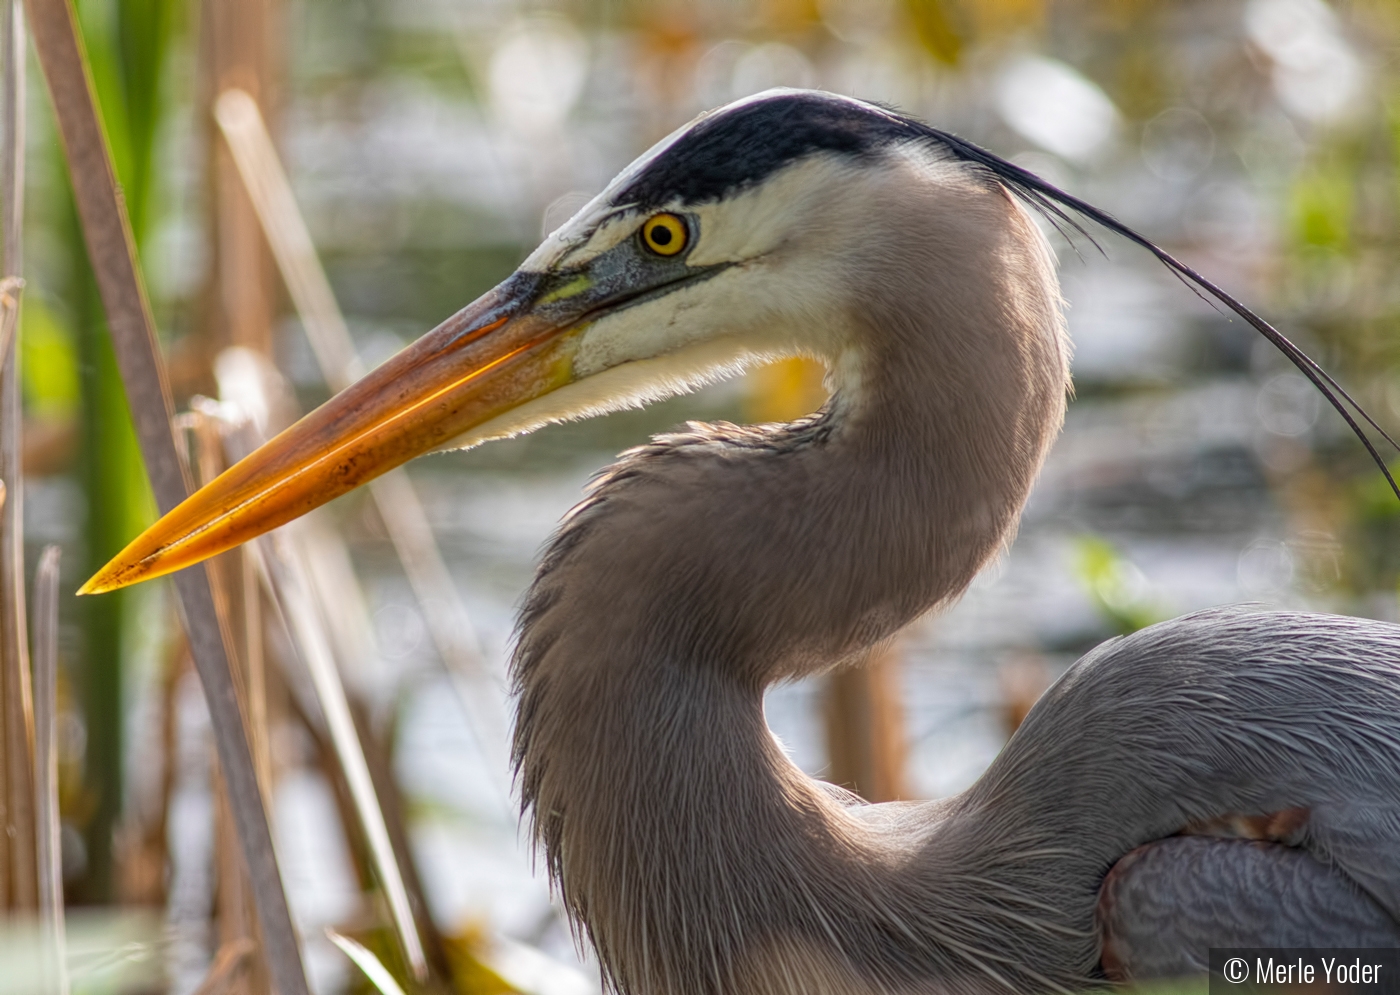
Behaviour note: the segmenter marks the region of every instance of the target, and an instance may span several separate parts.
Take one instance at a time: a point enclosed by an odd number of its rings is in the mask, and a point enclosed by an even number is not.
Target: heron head
[[[946,170],[945,184],[977,187],[986,200],[989,185],[934,155],[914,122],[871,104],[822,92],[776,90],[737,102],[687,124],[641,157],[533,252],[512,276],[217,478],[148,529],[84,586],[83,593],[98,593],[181,569],[281,525],[420,454],[528,432],[547,423],[599,414],[680,392],[753,363],[799,354],[823,359],[839,384],[858,382],[869,343],[861,341],[856,288],[890,275],[892,255],[928,250],[929,238],[914,248],[886,229],[899,223],[889,208],[908,193],[910,173]],[[948,266],[977,225],[947,237]]]

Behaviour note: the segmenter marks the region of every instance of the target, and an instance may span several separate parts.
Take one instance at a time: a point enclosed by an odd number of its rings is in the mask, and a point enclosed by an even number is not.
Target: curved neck
[[[818,417],[788,427],[696,426],[624,456],[566,521],[546,555],[523,611],[513,673],[519,697],[515,749],[524,799],[570,911],[585,926],[614,982],[630,995],[794,991],[895,990],[911,979],[889,972],[940,964],[955,975],[968,949],[968,925],[942,917],[928,885],[909,878],[908,852],[930,828],[928,812],[898,832],[855,817],[788,761],[763,722],[762,693],[770,683],[849,660],[923,612],[958,595],[1008,535],[1063,411],[1065,368],[1052,276],[1013,255],[975,274],[990,300],[1022,299],[1022,308],[950,311],[937,296],[889,310],[871,299],[859,311],[871,328],[857,364],[860,386]]]

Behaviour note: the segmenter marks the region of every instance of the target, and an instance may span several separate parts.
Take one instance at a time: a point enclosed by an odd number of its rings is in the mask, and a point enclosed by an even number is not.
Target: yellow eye
[[[689,238],[688,228],[682,217],[669,213],[662,213],[649,218],[643,225],[641,231],[642,241],[649,250],[661,256],[675,256],[686,248]]]

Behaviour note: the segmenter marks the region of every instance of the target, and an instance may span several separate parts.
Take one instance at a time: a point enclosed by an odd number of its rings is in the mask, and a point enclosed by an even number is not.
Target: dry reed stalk
[[[385,735],[376,731],[367,702],[347,684],[347,697],[393,852],[405,887],[431,973],[439,980],[453,976],[445,941],[432,918],[425,891],[412,850],[403,795],[393,773],[391,752],[392,728]],[[356,879],[364,892],[372,889],[375,879],[373,860],[352,794],[312,688],[299,681],[300,688],[288,698],[291,714],[314,742],[318,768],[331,786],[335,804],[346,838]],[[313,515],[299,536],[311,574],[310,581],[323,619],[334,613],[338,623],[346,621],[346,603],[352,604],[350,612],[364,610],[353,573],[329,596],[324,583],[327,574],[348,568],[348,561],[340,558],[347,553],[332,530],[316,527]],[[342,653],[342,642],[336,639],[332,648],[334,654]],[[342,669],[345,665],[344,657],[337,656]]]
[[[452,971],[443,938],[432,919],[423,882],[413,858],[404,798],[393,772],[392,755],[387,746],[392,738],[376,736],[368,709],[362,700],[351,698],[349,704],[365,753],[368,768],[410,901],[426,950],[426,955],[438,977],[451,978]]]
[[[327,384],[336,392],[345,389],[365,372],[256,101],[240,88],[223,91],[215,105],[215,114]],[[493,761],[492,770],[506,770],[504,750],[491,750],[492,745],[505,742],[504,730],[463,684],[486,677],[488,672],[476,633],[436,542],[422,504],[405,470],[398,468],[369,483],[370,493],[427,623],[431,638],[465,709],[481,750]]]
[[[249,884],[240,849],[236,846],[236,834],[230,801],[222,773],[215,761],[212,782],[214,798],[214,853],[216,935],[221,949],[236,945],[247,945],[246,970],[228,979],[227,988],[250,995],[261,995],[267,986],[258,984],[256,980],[266,978],[259,959],[255,913],[249,892]],[[217,963],[211,966],[210,973],[214,973]]]
[[[421,879],[413,860],[406,820],[403,815],[403,800],[393,776],[391,759],[381,740],[374,732],[363,702],[351,694],[348,699],[389,835],[424,947],[431,974],[437,979],[452,978],[452,966],[445,941],[431,917]],[[303,702],[295,695],[290,700],[291,714],[315,744],[316,767],[329,785],[350,853],[350,860],[355,878],[363,892],[371,890],[376,882],[373,861],[349,787],[319,710],[313,701]]]
[[[4,161],[0,168],[0,195],[3,199],[3,261],[4,279],[0,281],[0,300],[4,307],[4,324],[10,336],[0,339],[0,355],[9,350],[9,339],[18,323],[19,291],[22,287],[24,174],[25,130],[25,85],[27,45],[24,26],[23,5],[17,0],[6,0],[0,10],[3,21],[0,31],[0,59],[3,63],[4,104],[0,114],[0,128],[3,132]]]
[[[221,945],[216,954],[209,971],[192,995],[226,995],[243,974],[251,960],[256,948],[251,940],[241,939]]]
[[[866,666],[837,670],[828,677],[825,692],[825,721],[829,760],[829,779],[873,802],[895,801],[908,797],[905,772],[908,748],[903,719],[902,698],[899,687],[901,655],[898,640],[872,650]]]
[[[0,279],[0,357],[7,354],[19,322],[19,304],[20,292],[24,285],[23,279],[17,276],[6,276]]]
[[[0,915],[8,908],[11,875],[12,875],[11,862],[8,848],[0,839]],[[7,511],[8,488],[0,478],[0,549],[3,549],[3,533],[8,522]],[[0,829],[7,820],[8,809],[3,790],[0,790]],[[5,630],[9,628],[4,611],[3,601],[0,599],[0,641],[5,639]],[[4,755],[3,744],[3,711],[0,711],[0,772],[2,772]],[[0,426],[0,460],[3,460],[3,426]],[[3,776],[0,776],[0,788],[3,788]],[[3,355],[0,355],[0,363],[3,363]],[[4,367],[0,366],[0,376]],[[0,572],[4,564],[0,563]]]
[[[228,630],[234,634],[236,650],[230,660],[264,804],[271,797],[271,785],[264,761],[269,753],[265,702],[261,697],[261,630],[251,628],[247,601],[249,549],[227,551],[209,562],[209,574],[216,605]],[[221,947],[251,942],[253,949],[245,975],[228,981],[229,987],[254,993],[266,988],[265,970],[258,952],[257,933],[245,863],[236,845],[234,820],[226,785],[216,762],[214,768],[217,918]],[[222,435],[223,422],[198,410],[177,416],[176,425],[187,430],[193,445],[193,464],[200,487],[208,483],[226,468]],[[256,682],[251,673],[252,665],[260,667]],[[252,587],[255,603],[258,593],[255,574]]]
[[[148,301],[141,280],[130,228],[98,114],[91,81],[70,0],[27,0],[36,48],[53,103],[72,182],[75,200],[148,474],[160,511],[169,511],[190,493],[171,426],[173,407]],[[273,984],[281,995],[308,995],[299,947],[282,886],[268,821],[230,669],[227,633],[221,629],[206,569],[188,569],[174,576],[195,664],[205,692],[219,756],[248,869]]]
[[[117,897],[120,904],[158,907],[166,905],[167,895],[166,873],[169,857],[167,841],[171,801],[174,795],[177,767],[175,760],[177,735],[176,694],[180,679],[190,666],[188,645],[181,631],[165,653],[160,670],[158,747],[153,752],[148,745],[144,764],[157,770],[159,775],[153,798],[145,805],[132,805],[118,840],[116,863],[119,873]]]
[[[230,345],[251,348],[267,356],[272,352],[274,323],[281,304],[276,269],[261,232],[259,222],[211,114],[216,96],[231,85],[247,90],[266,107],[274,107],[285,57],[281,42],[285,24],[284,0],[198,0],[199,18],[198,92],[200,144],[206,151],[205,168],[211,256],[207,283],[202,290],[205,340],[213,351]]]
[[[428,972],[426,957],[407,892],[341,678],[335,664],[325,626],[314,597],[306,563],[292,527],[286,526],[256,540],[268,591],[309,674],[333,746],[356,809],[357,816],[367,842],[376,875],[388,903],[393,924],[412,972],[420,982],[426,979]]]
[[[240,604],[243,627],[244,677],[247,694],[247,712],[255,771],[264,795],[264,803],[270,807],[273,787],[270,733],[267,698],[266,665],[263,640],[262,594],[255,560],[251,550],[239,549],[238,576],[241,583]]]
[[[3,312],[0,318],[6,350],[0,358],[0,478],[9,483],[9,498],[0,521],[0,706],[3,791],[5,869],[1,905],[17,910],[36,910],[38,902],[38,872],[35,847],[33,720],[27,638],[23,545],[22,412],[20,391],[17,328],[22,250],[24,122],[23,116],[25,45],[22,9],[16,0],[0,3],[0,60],[3,64],[3,103],[0,107],[0,129],[4,155],[0,162],[0,209],[3,213],[3,254],[0,269],[5,274]]]
[[[314,514],[284,528],[305,569],[302,584],[310,594],[329,659],[343,669],[353,661],[362,664],[361,654],[373,638],[364,599],[348,551],[339,535]],[[224,432],[227,459],[235,462],[295,418],[292,394],[270,360],[252,350],[233,348],[223,352],[214,364],[222,402],[217,405],[197,398],[193,405],[212,422],[237,409],[247,419],[238,429]],[[445,978],[450,972],[442,939],[429,914],[426,897],[412,857],[403,805],[387,754],[371,726],[366,708],[347,690],[344,697],[351,710],[377,805],[430,968]],[[331,734],[316,686],[297,681],[308,700],[298,707],[303,723],[316,741],[356,858],[357,873],[376,874],[377,858],[338,747]],[[297,631],[288,630],[298,650]]]
[[[33,682],[35,718],[35,809],[37,813],[38,898],[40,918],[51,975],[50,995],[68,995],[69,983],[66,966],[66,949],[60,830],[57,747],[58,702],[57,698],[59,561],[61,551],[57,545],[44,548],[35,575]]]

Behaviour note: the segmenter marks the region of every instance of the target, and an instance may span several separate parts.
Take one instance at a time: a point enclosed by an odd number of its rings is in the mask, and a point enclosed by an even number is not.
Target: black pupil
[[[669,245],[673,239],[673,235],[670,229],[663,225],[657,224],[652,230],[651,237],[653,242],[658,245],[663,247]]]

